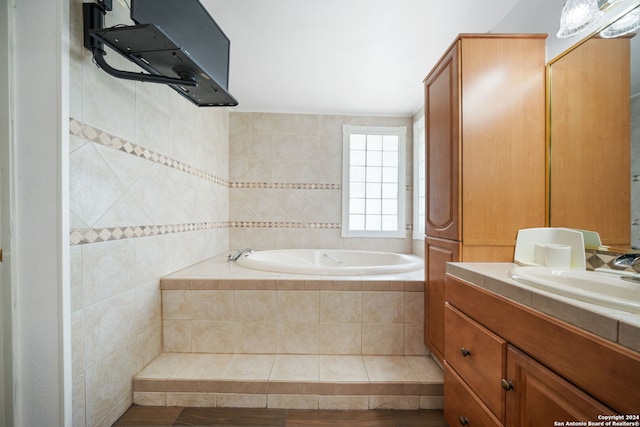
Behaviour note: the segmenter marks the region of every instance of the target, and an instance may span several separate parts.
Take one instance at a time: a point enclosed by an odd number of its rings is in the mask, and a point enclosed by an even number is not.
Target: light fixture
[[[629,12],[600,32],[600,36],[604,38],[615,38],[634,31],[640,28],[640,9],[636,8]]]
[[[556,36],[560,38],[565,38],[573,36],[577,34],[588,27],[603,15],[599,8],[596,0],[567,0],[563,8],[561,16],[560,29]]]

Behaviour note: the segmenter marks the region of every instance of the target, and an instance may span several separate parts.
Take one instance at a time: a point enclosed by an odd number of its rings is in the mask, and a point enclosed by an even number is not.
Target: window
[[[413,128],[413,166],[413,207],[413,239],[420,240],[424,240],[425,232],[425,224],[426,218],[425,214],[426,204],[426,171],[425,120],[423,116],[422,118],[414,123]]]
[[[405,238],[405,175],[406,127],[368,127],[344,125],[343,130],[343,200],[342,237],[386,237]]]

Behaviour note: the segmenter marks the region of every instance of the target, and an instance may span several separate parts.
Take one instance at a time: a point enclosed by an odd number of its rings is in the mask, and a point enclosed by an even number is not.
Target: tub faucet
[[[234,253],[227,256],[227,261],[229,262],[238,261],[236,260],[246,253],[249,254],[249,253],[253,253],[253,250],[249,248],[244,248],[238,250]]]

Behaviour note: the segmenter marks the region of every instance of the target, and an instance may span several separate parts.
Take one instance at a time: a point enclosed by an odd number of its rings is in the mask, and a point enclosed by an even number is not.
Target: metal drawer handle
[[[460,352],[463,357],[467,357],[471,355],[471,353],[470,349],[464,347],[460,349]]]
[[[459,419],[459,423],[463,426],[465,426],[469,424],[469,422],[468,418],[464,417],[465,416],[460,416]]]
[[[514,387],[513,383],[510,381],[505,379],[501,379],[501,385],[502,387],[505,391],[509,391],[513,389]]]

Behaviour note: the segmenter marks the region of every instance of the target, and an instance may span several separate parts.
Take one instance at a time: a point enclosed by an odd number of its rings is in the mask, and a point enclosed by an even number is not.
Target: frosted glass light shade
[[[600,36],[604,38],[613,38],[621,36],[625,34],[630,33],[640,28],[640,9],[636,8],[625,15],[621,18],[616,21],[600,32]]]
[[[565,38],[573,36],[585,29],[602,16],[602,13],[599,8],[596,0],[567,0],[563,8],[561,16],[560,29],[556,36],[560,38]]]

